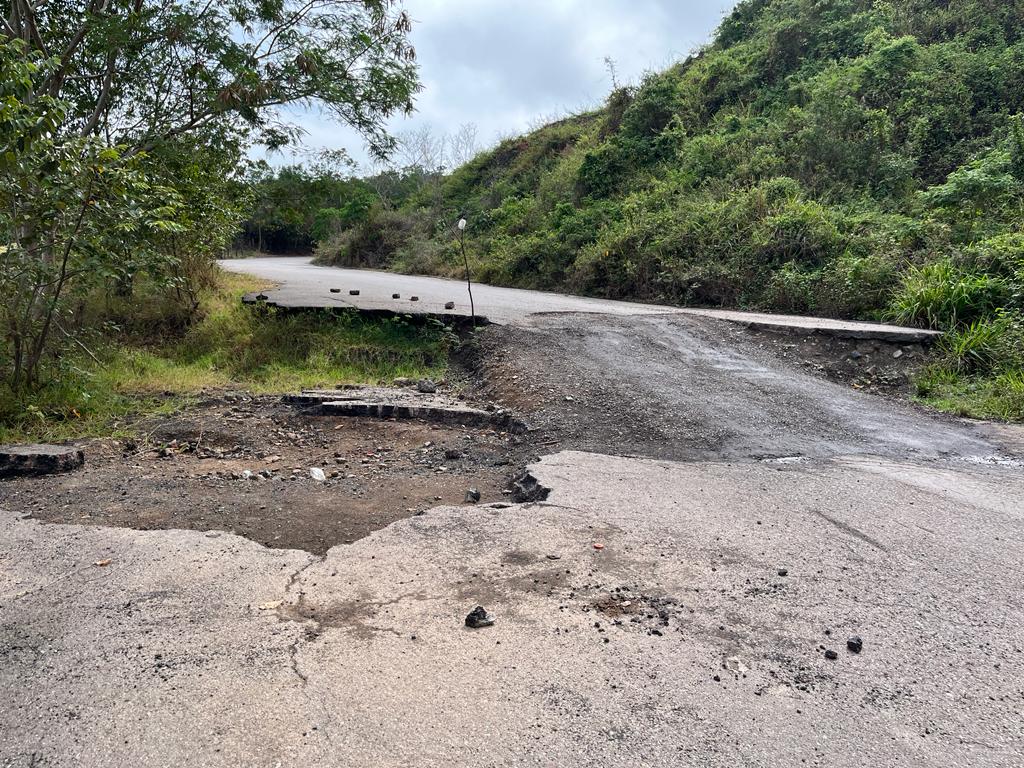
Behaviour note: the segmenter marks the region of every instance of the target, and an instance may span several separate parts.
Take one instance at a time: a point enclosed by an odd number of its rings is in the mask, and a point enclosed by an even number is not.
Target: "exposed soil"
[[[738,326],[683,317],[620,318],[574,314],[538,316],[532,328],[492,326],[481,331],[478,341],[460,358],[463,393],[482,406],[503,406],[524,419],[531,429],[523,436],[492,428],[444,426],[424,422],[319,416],[275,398],[224,392],[173,416],[138,423],[134,440],[87,440],[85,468],[69,474],[0,482],[0,506],[21,509],[44,521],[151,529],[178,528],[236,533],[268,546],[322,554],[335,545],[353,542],[395,521],[443,504],[463,504],[469,488],[479,489],[482,502],[544,498],[546,490],[519,473],[539,455],[569,449],[680,460],[718,457],[760,460],[882,449],[876,437],[891,425],[874,423],[876,407],[860,409],[855,399],[829,411],[820,410],[827,379],[843,382],[847,389],[905,396],[911,371],[926,358],[923,347],[746,330]],[[327,480],[318,483],[309,469],[322,468]]]
[[[170,418],[140,422],[136,440],[94,440],[83,443],[87,458],[84,469],[67,474],[0,482],[0,506],[24,510],[34,517],[51,522],[131,527],[138,529],[185,529],[233,532],[274,548],[297,548],[321,555],[336,544],[349,543],[393,522],[440,504],[464,504],[468,488],[478,488],[483,502],[505,499],[521,438],[491,429],[438,426],[421,422],[313,416],[281,403],[280,398],[229,394],[210,399]],[[328,478],[323,483],[312,479],[309,469],[322,468]]]

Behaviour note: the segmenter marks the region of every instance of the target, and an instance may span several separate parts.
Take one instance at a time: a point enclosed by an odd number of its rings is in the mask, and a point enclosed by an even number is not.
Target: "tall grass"
[[[156,324],[153,310],[138,312],[147,319],[133,329],[103,336],[93,342],[92,354],[64,360],[44,389],[21,398],[0,389],[0,442],[64,439],[122,432],[138,416],[174,410],[201,392],[228,388],[249,390],[254,393],[278,393],[311,386],[385,382],[400,376],[443,377],[453,336],[442,325],[416,324],[397,318],[371,318],[354,312],[287,314],[268,308],[242,305],[241,295],[260,286],[244,276],[222,275],[217,288],[204,295],[201,319],[183,332],[152,337]]]
[[[1008,295],[1008,287],[1002,279],[986,274],[971,273],[961,270],[948,258],[933,263],[909,268],[904,274],[890,306],[890,315],[897,323],[944,329],[970,323],[990,315],[999,307],[1004,305]]]
[[[952,331],[943,337],[939,344],[939,351],[947,365],[957,373],[970,374],[984,374],[991,373],[1007,362],[1006,345],[1007,336],[1012,332],[1013,326],[1007,317],[999,317],[993,320],[978,320],[968,325]]]

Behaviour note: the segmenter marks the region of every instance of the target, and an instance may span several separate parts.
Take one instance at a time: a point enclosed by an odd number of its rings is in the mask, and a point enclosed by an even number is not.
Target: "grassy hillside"
[[[1022,0],[745,0],[725,20],[707,49],[633,88],[614,91],[599,111],[564,120],[503,144],[402,202],[397,210],[376,209],[360,226],[321,246],[321,257],[334,262],[454,275],[461,264],[448,225],[464,211],[476,278],[495,283],[682,304],[722,305],[869,319],[887,319],[953,330],[943,362],[920,381],[921,395],[977,414],[1024,418],[1024,344],[1020,311],[1024,308],[1024,8]]]

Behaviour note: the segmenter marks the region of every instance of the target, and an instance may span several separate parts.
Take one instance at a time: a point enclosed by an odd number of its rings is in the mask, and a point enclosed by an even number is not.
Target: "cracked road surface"
[[[516,405],[550,446],[528,469],[548,497],[529,503],[438,507],[329,550],[323,559],[295,550],[274,550],[226,533],[146,531],[40,523],[11,508],[0,514],[0,766],[644,766],[1019,766],[1024,763],[1024,492],[1021,430],[939,417],[796,370],[735,327],[690,317],[536,316],[483,334],[482,391]],[[469,631],[462,619],[478,603],[496,616],[495,626]],[[846,649],[855,634],[864,640],[860,654]]]

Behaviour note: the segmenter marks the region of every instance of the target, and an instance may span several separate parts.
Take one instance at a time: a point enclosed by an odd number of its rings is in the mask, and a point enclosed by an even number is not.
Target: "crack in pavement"
[[[325,557],[313,555],[309,555],[309,561],[292,573],[286,585],[282,605],[278,606],[277,613],[279,620],[298,621],[304,624],[312,623],[314,627],[303,627],[302,631],[290,644],[288,649],[291,669],[301,682],[304,687],[308,686],[309,680],[308,676],[300,670],[298,660],[299,646],[305,642],[312,642],[320,635],[320,624],[310,617],[296,618],[300,614],[290,615],[282,615],[281,608],[285,605],[296,605],[301,604],[302,598],[301,593],[297,604],[292,604],[287,602],[292,590],[299,581],[306,570],[324,561]]]

